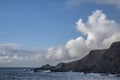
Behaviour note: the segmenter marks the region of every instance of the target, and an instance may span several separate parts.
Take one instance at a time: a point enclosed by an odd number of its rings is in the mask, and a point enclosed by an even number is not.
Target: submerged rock
[[[120,74],[118,74],[114,77],[120,77]]]

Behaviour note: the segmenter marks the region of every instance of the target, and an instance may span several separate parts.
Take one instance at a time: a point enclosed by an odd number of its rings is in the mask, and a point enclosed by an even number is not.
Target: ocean
[[[113,75],[104,75],[96,74],[90,73],[92,74],[85,74],[77,72],[51,72],[47,71],[43,72],[34,72],[29,69],[31,68],[0,68],[0,80],[120,80],[120,77],[116,77]]]

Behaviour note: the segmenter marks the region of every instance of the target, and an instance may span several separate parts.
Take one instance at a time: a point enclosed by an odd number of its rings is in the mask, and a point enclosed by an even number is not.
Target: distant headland
[[[112,43],[112,44],[109,49],[95,50],[91,50],[88,55],[87,55],[83,58],[79,60],[74,61],[67,63],[60,63],[55,66],[52,66],[48,64],[41,66],[43,67],[31,69],[35,72],[41,70],[50,70],[52,72],[70,72],[68,71],[77,72],[92,73],[98,73],[113,74],[120,74],[120,41],[118,42],[116,42]]]

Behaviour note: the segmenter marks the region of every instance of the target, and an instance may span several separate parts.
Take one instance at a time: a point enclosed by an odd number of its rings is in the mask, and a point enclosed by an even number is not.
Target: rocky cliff
[[[53,72],[66,72],[70,71],[77,72],[92,73],[108,73],[115,74],[119,73],[120,75],[120,42],[114,42],[110,47],[109,49],[98,50],[94,50],[90,51],[88,55],[83,58],[79,60],[68,63],[60,63],[55,66],[46,65],[41,67],[41,68],[32,69],[35,70],[51,70]]]

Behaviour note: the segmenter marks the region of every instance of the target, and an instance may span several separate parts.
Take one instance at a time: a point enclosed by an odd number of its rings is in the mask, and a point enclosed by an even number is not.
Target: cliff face
[[[52,71],[57,71],[55,72],[59,71],[66,72],[66,71],[81,72],[88,73],[92,72],[97,73],[99,71],[101,71],[100,64],[100,62],[102,58],[102,56],[106,50],[93,50],[91,51],[90,52],[90,53],[82,59],[80,60],[75,61],[68,63],[61,63],[56,66],[55,67]]]
[[[100,67],[103,69],[101,71],[105,73],[120,73],[120,42],[115,42],[115,44],[114,42],[108,50],[106,50],[106,51],[103,55],[100,62]]]
[[[70,71],[77,72],[92,73],[90,72],[95,73],[112,73],[112,74],[116,73],[120,73],[120,42],[116,42],[114,43],[113,43],[109,49],[98,50],[94,50],[90,51],[88,55],[83,58],[79,60],[68,63],[60,63],[53,67],[52,65],[50,68],[50,66],[46,68],[44,66],[38,69],[44,70],[46,69],[47,70],[51,70],[53,72],[66,72]]]

